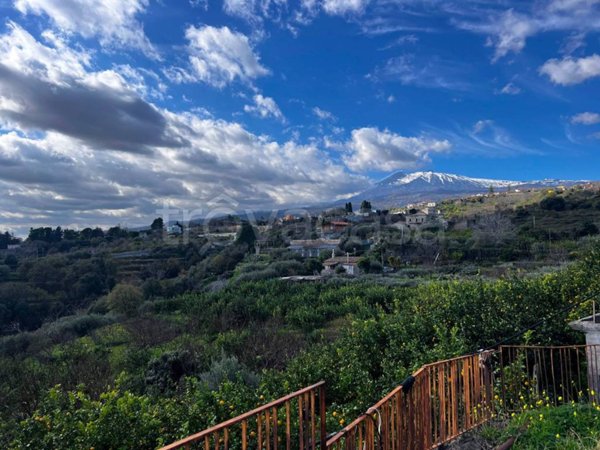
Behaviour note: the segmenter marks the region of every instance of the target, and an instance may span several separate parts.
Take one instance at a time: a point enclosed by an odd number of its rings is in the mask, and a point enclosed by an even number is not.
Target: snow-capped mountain
[[[434,201],[457,196],[487,192],[491,188],[497,191],[506,190],[510,188],[518,188],[569,185],[580,183],[582,181],[570,181],[551,179],[532,181],[518,181],[474,178],[452,174],[427,171],[420,171],[411,173],[397,172],[378,182],[369,189],[349,199],[351,201],[359,201],[367,199],[379,207],[385,207],[422,201]]]

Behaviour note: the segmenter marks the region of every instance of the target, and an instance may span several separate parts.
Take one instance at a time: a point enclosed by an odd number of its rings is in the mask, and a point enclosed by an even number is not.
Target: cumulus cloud
[[[595,124],[600,123],[600,114],[596,113],[588,112],[583,112],[573,116],[571,119],[571,123],[576,124],[591,125]]]
[[[258,94],[253,97],[254,104],[244,106],[244,111],[250,113],[257,115],[262,118],[266,118],[271,117],[275,118],[281,121],[285,120],[284,116],[274,99],[270,97],[266,97],[260,94]]]
[[[371,170],[389,171],[401,169],[410,169],[418,167],[430,161],[429,154],[449,151],[451,147],[449,140],[438,140],[426,137],[405,137],[386,130],[368,127],[353,130],[350,141],[346,143],[347,153],[344,157],[345,164],[353,170],[360,172]]]
[[[194,110],[176,113],[156,106],[140,97],[147,90],[137,72],[121,66],[118,70],[93,71],[94,64],[90,55],[74,50],[58,39],[42,43],[14,25],[0,40],[0,119],[5,131],[0,136],[0,188],[4,194],[0,200],[0,226],[15,230],[43,224],[77,226],[145,223],[166,202],[175,207],[193,209],[222,193],[240,201],[241,208],[263,208],[312,203],[345,195],[367,187],[369,181],[367,177],[350,173],[344,163],[334,159],[315,143],[301,144],[294,140],[280,142],[267,136],[253,134],[238,123],[214,119]],[[267,97],[256,95],[254,105],[258,114],[278,115],[276,105]],[[131,87],[127,77],[136,81]]]
[[[184,143],[170,135],[165,119],[156,108],[139,97],[119,73],[111,70],[95,72],[89,70],[90,63],[88,53],[71,50],[65,43],[53,36],[49,45],[43,45],[16,24],[10,24],[10,32],[0,37],[0,118],[9,125],[25,130],[56,131],[82,140],[98,147],[136,152],[146,151],[153,146],[178,146]]]
[[[540,73],[547,75],[553,83],[563,85],[572,85],[582,83],[588,79],[600,76],[600,55],[594,54],[590,56],[579,58],[568,57],[561,59],[549,59],[540,69]]]
[[[157,52],[144,33],[143,26],[135,17],[143,13],[148,5],[148,0],[16,0],[14,6],[23,14],[47,15],[57,28],[68,33],[76,33],[86,38],[97,37],[102,45],[126,48],[136,48],[153,57],[157,57]]]
[[[248,37],[241,33],[233,31],[226,26],[220,28],[205,25],[198,28],[190,25],[185,34],[188,41],[187,51],[189,55],[190,69],[172,68],[166,73],[173,82],[204,82],[215,87],[221,88],[237,80],[246,83],[251,83],[254,79],[270,74],[269,70],[261,65],[259,56],[255,53]]]

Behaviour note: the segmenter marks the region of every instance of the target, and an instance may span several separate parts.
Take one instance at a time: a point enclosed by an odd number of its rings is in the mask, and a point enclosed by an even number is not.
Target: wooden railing
[[[326,434],[325,427],[325,383],[323,381],[300,390],[222,423],[164,447],[160,450],[193,449],[213,450],[246,449],[262,449],[271,450],[299,448],[309,450],[325,447]]]
[[[422,450],[434,448],[487,421],[493,413],[491,402],[493,398],[493,378],[489,360],[491,353],[480,355],[470,355],[425,365],[371,408],[364,414],[326,442],[328,449],[343,450]]]
[[[592,401],[599,404],[600,376],[600,345],[556,347],[502,346],[496,351],[482,352],[425,365],[350,424],[326,440],[325,382],[313,385],[163,448],[162,450],[187,449],[219,450],[238,449],[276,450],[280,448],[308,450],[419,450],[435,449],[486,422],[496,413],[575,401]]]

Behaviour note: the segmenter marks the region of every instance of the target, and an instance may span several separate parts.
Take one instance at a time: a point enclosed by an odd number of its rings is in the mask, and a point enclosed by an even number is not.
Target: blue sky
[[[18,231],[37,224],[75,226],[143,223],[165,204],[174,208],[207,211],[215,198],[226,198],[232,208],[258,208],[308,204],[352,194],[396,170],[437,170],[478,177],[512,179],[597,179],[600,159],[600,0],[543,0],[531,2],[476,0],[177,0],[0,0],[0,147],[0,228]]]

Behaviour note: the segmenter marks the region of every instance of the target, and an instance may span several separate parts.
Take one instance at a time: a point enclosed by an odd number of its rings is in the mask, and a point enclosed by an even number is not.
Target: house
[[[340,240],[338,239],[317,239],[315,240],[291,240],[290,243],[289,249],[305,258],[310,257],[319,257],[322,251],[328,251],[330,252],[338,247]]]
[[[419,226],[425,223],[428,219],[428,214],[419,211],[413,214],[410,214],[406,215],[406,223],[408,227],[415,226]]]
[[[322,226],[322,231],[325,233],[333,233],[331,232],[338,233],[342,232],[350,225],[348,222],[342,221],[330,221],[332,222],[323,223]]]
[[[176,222],[176,223],[172,225],[168,225],[166,228],[167,234],[172,235],[179,235],[183,234],[184,228],[179,222]]]
[[[346,256],[342,256],[334,257],[328,259],[323,262],[324,268],[322,274],[330,274],[334,272],[338,267],[342,267],[347,274],[354,276],[359,274],[360,270],[358,266],[358,263],[361,258],[360,257],[350,256],[347,254]]]

